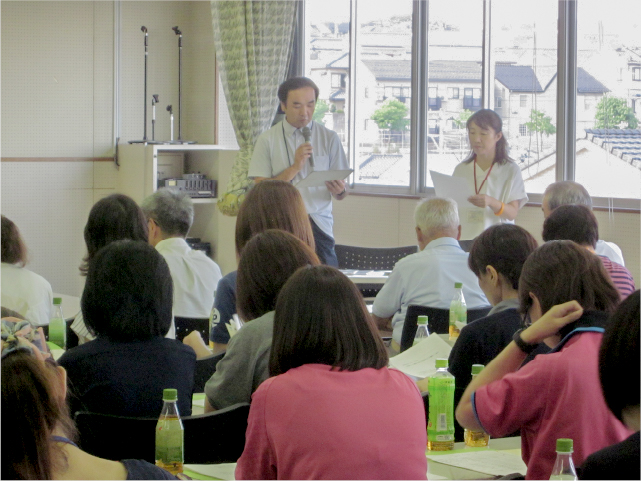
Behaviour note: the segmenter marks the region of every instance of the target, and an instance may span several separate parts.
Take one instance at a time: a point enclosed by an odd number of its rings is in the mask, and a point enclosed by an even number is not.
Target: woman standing
[[[520,169],[508,156],[508,146],[502,131],[502,120],[494,111],[487,109],[476,111],[467,121],[467,127],[471,152],[467,159],[456,166],[453,176],[466,178],[473,186],[475,194],[468,198],[469,205],[459,205],[459,215],[461,223],[461,239],[469,240],[473,239],[490,226],[502,222],[513,222],[519,211],[528,200]]]

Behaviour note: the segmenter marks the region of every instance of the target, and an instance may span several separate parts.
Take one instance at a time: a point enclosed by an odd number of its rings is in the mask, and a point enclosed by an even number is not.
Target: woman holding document
[[[528,200],[520,169],[507,155],[507,142],[502,131],[502,120],[494,111],[487,109],[476,111],[468,120],[466,125],[468,132],[470,146],[472,150],[467,159],[458,164],[454,171],[453,176],[465,178],[474,186],[474,194],[467,199],[470,204],[458,206],[461,225],[461,239],[467,240],[473,239],[490,226],[502,222],[513,222],[521,208]]]

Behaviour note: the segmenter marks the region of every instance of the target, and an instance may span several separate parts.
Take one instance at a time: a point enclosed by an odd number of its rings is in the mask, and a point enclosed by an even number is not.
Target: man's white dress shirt
[[[438,308],[448,309],[455,293],[455,282],[463,282],[463,293],[468,309],[488,307],[489,303],[479,286],[477,278],[468,266],[468,253],[462,250],[457,240],[450,237],[443,237],[431,241],[422,251],[408,256],[398,261],[388,279],[375,299],[372,310],[374,315],[385,319],[392,316],[393,340],[400,344],[406,312],[409,305],[420,305]]]

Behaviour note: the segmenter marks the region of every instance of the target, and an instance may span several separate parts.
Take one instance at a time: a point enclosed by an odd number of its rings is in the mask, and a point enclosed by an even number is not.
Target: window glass
[[[603,3],[596,0],[580,0],[578,7],[577,17],[578,29],[578,62],[576,127],[577,145],[575,178],[577,182],[583,184],[593,197],[641,198],[641,134],[639,128],[641,117],[636,104],[641,98],[641,40],[639,15],[632,14],[630,1],[615,0],[608,2],[607,8],[603,8]]]
[[[492,0],[491,41],[491,75],[495,81],[489,94],[495,98],[488,105],[495,105],[495,110],[502,119],[504,135],[508,143],[510,156],[521,168],[527,192],[542,193],[549,184],[555,181],[556,145],[556,114],[557,34],[558,0],[541,0],[534,2],[507,0]]]

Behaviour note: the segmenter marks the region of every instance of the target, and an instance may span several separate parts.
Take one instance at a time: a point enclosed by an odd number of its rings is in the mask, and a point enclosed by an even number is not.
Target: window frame
[[[408,186],[384,186],[354,183],[354,175],[349,178],[352,193],[405,197],[422,197],[434,195],[434,188],[426,186],[425,174],[428,167],[427,149],[429,96],[428,91],[428,29],[423,27],[428,24],[429,0],[413,0],[412,26],[411,87],[410,109],[413,114],[410,126],[410,177]],[[576,114],[577,92],[576,88],[577,64],[577,18],[578,2],[574,0],[558,0],[557,74],[558,82],[556,105],[557,111],[556,180],[575,180],[576,158]],[[494,104],[493,82],[490,77],[491,53],[490,44],[491,0],[483,0],[482,36],[483,40],[482,77],[479,102],[481,108],[500,108]],[[356,32],[352,25],[358,25],[358,7],[363,5],[365,0],[350,0],[349,59],[350,66],[347,89],[349,110],[354,115],[355,100],[352,94],[355,90],[356,54]],[[593,197],[593,207],[628,212],[641,212],[641,199]],[[304,65],[305,60],[304,35],[300,35],[296,40],[301,43],[297,51],[298,63]],[[353,119],[347,119],[347,125],[348,146],[354,141],[356,125]],[[543,194],[529,193],[530,203],[541,204]],[[355,168],[354,148],[350,148],[347,153],[350,164]],[[462,96],[450,97],[446,90],[447,99],[456,98],[466,100],[465,89]],[[303,16],[299,8],[299,22],[303,23]],[[635,70],[634,66],[631,73],[634,80]],[[476,100],[472,89],[472,103]]]

